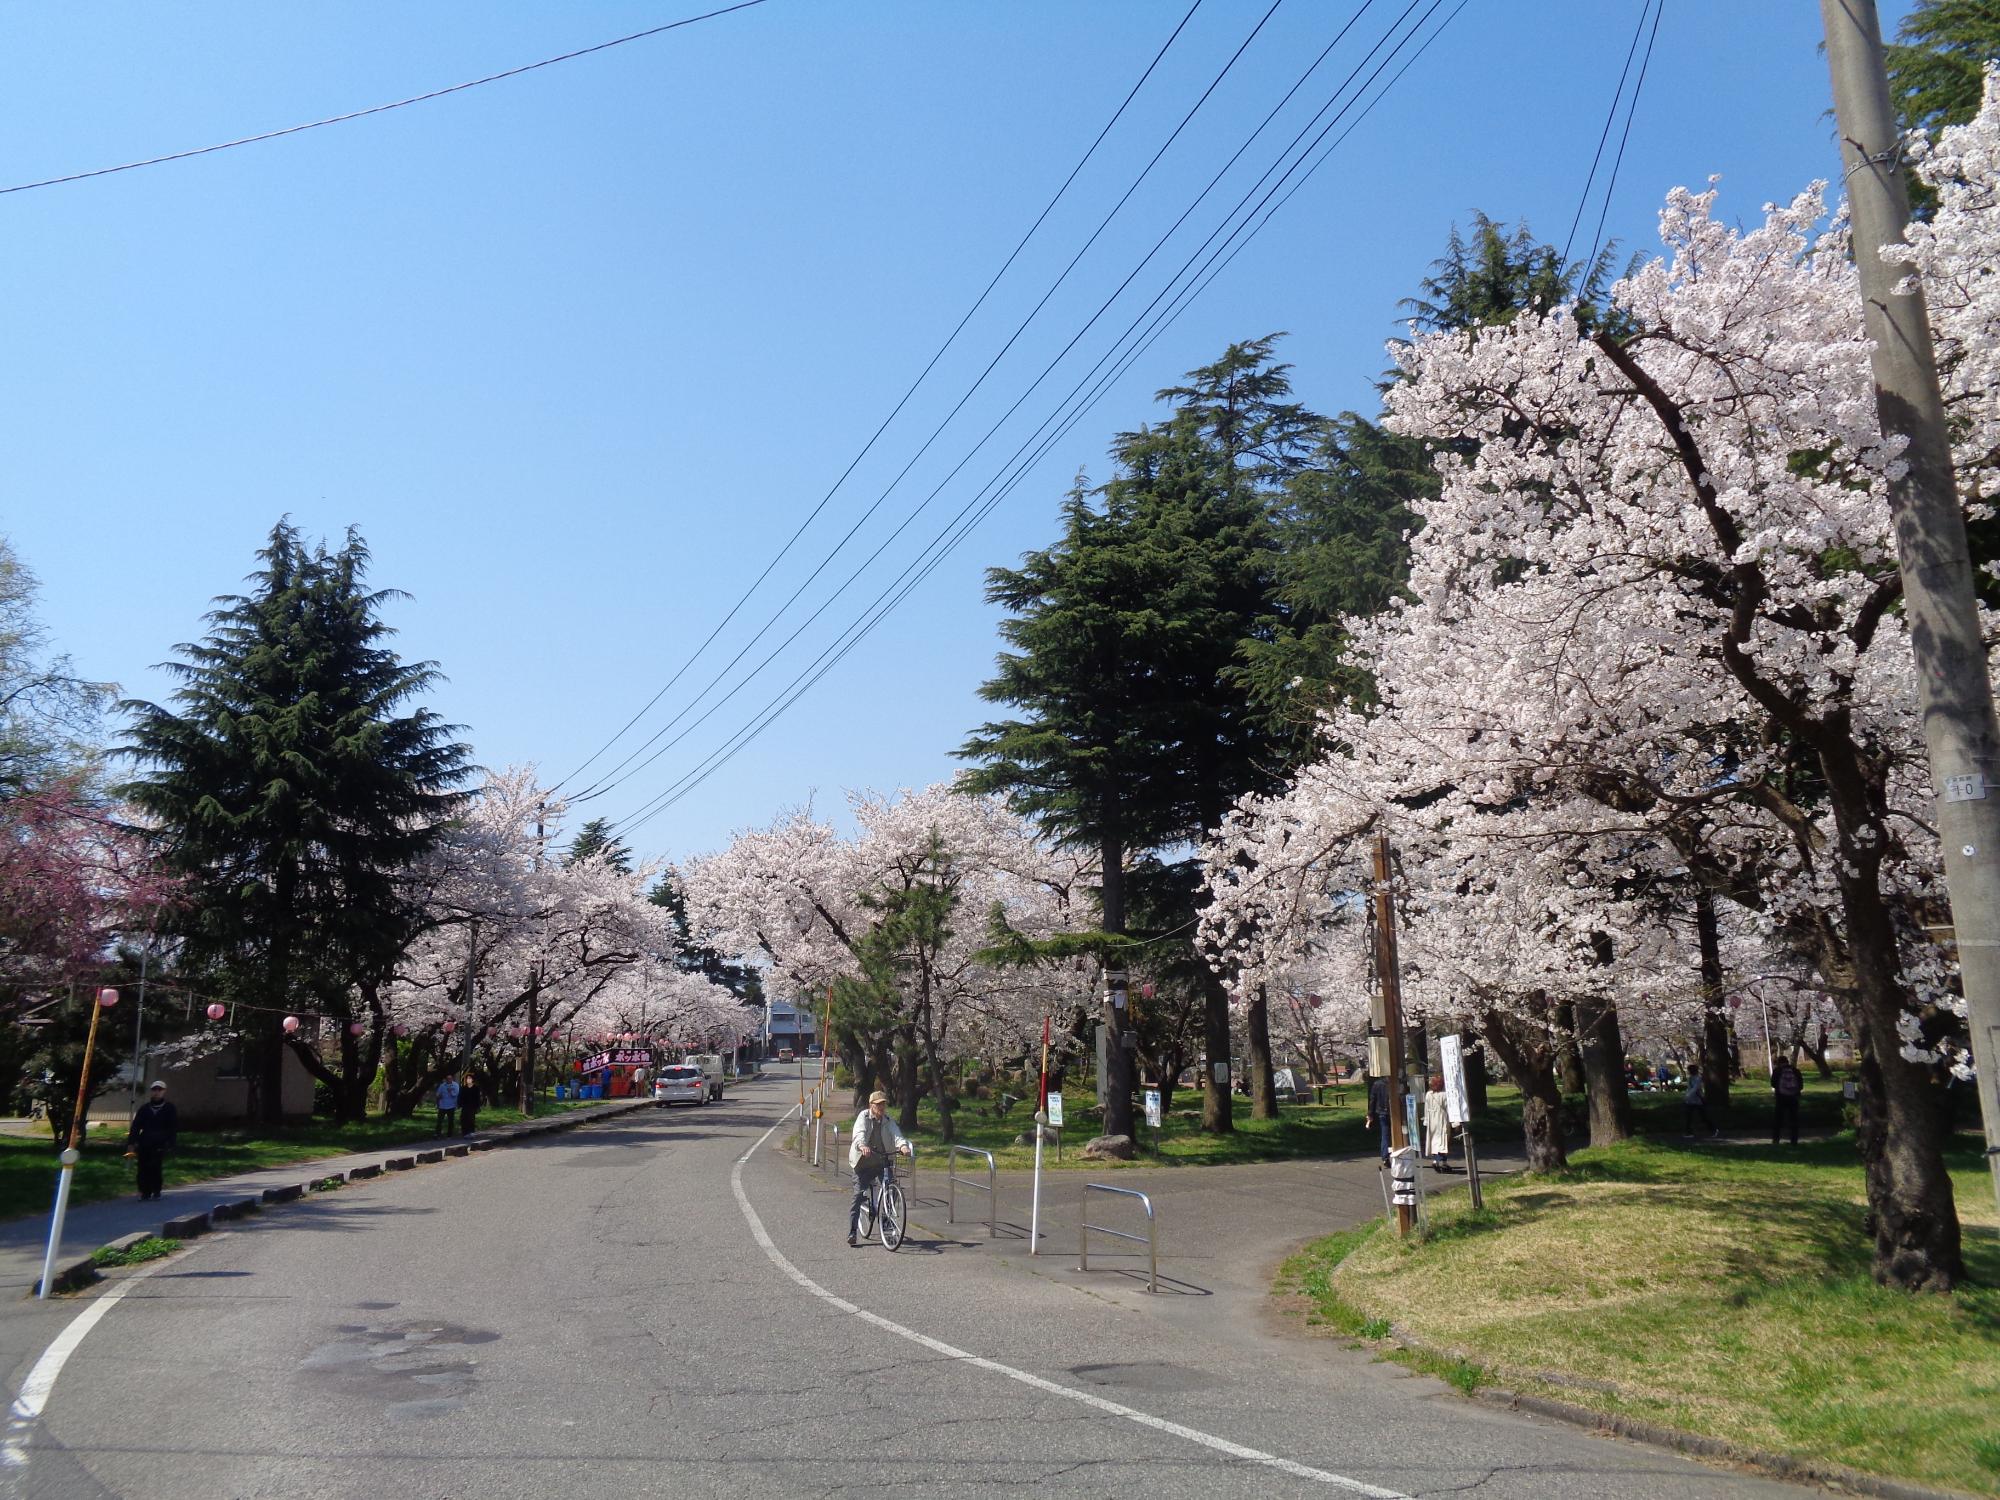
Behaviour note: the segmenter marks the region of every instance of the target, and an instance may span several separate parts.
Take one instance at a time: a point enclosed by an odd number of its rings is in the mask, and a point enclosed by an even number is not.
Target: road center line
[[[761,1135],[735,1163],[731,1173],[731,1189],[758,1245],[781,1272],[815,1297],[858,1319],[946,1357],[1105,1413],[1206,1447],[1231,1457],[1377,1500],[1409,1500],[1401,1493],[1286,1459],[1136,1409],[963,1350],[895,1322],[838,1296],[806,1275],[778,1249],[749,1200],[741,1179],[744,1165],[796,1109],[796,1105]]]

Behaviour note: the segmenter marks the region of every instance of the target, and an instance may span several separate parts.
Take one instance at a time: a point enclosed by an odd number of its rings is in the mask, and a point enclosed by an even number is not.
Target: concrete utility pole
[[[538,956],[534,963],[527,1005],[527,1015],[520,1071],[519,1109],[524,1117],[532,1114],[534,1102],[533,1082],[536,1057],[535,1033],[537,1006],[542,980],[542,961]],[[538,872],[542,869],[545,838],[545,804],[538,802],[535,829],[534,869]]]
[[[1879,248],[1904,240],[1909,215],[1899,133],[1890,106],[1875,0],[1820,0],[1859,270],[1881,430],[1908,438],[1902,477],[1890,479],[1888,489],[1932,776],[1939,795],[1936,809],[1994,1191],[2000,1201],[2000,802],[1988,794],[2000,786],[1988,777],[2000,747],[2000,731],[1977,613],[1967,538],[1955,484],[1924,294],[1920,286],[1899,293],[1908,268],[1884,262]]]
[[[1408,1145],[1403,1103],[1404,1033],[1401,1003],[1399,958],[1396,941],[1389,838],[1386,831],[1378,833],[1373,852],[1376,960],[1379,983],[1371,1000],[1369,1073],[1387,1077],[1391,1152]],[[1399,1233],[1406,1237],[1414,1226],[1414,1208],[1401,1202],[1395,1206]]]

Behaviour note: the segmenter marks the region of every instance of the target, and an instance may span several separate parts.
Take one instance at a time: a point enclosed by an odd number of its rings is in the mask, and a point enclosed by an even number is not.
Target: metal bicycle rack
[[[1156,1233],[1156,1215],[1148,1195],[1142,1192],[1096,1183],[1085,1183],[1082,1203],[1079,1242],[1079,1271],[1088,1271],[1088,1236],[1093,1230],[1105,1236],[1146,1245],[1149,1263],[1149,1291],[1158,1292]],[[1147,1233],[1142,1236],[1088,1222],[1088,1194],[1093,1191],[1137,1199],[1143,1207],[1147,1218]]]
[[[955,1222],[955,1191],[961,1183],[972,1190],[988,1194],[988,1216],[989,1238],[997,1238],[997,1195],[995,1191],[997,1171],[994,1155],[990,1151],[953,1144],[949,1147],[948,1168],[948,1223]],[[956,1161],[959,1154],[982,1158],[986,1163],[987,1181],[983,1185],[970,1179],[961,1179],[956,1174]]]

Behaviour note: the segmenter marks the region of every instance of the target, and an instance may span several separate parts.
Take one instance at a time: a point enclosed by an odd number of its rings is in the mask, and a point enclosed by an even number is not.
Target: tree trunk
[[[1826,1024],[1822,1021],[1815,1037],[1807,1043],[1807,1050],[1815,1065],[1819,1077],[1823,1080],[1830,1080],[1834,1075],[1828,1057],[1828,1037]]]
[[[1718,920],[1713,893],[1697,883],[1694,895],[1704,1016],[1700,1060],[1707,1100],[1711,1106],[1727,1107],[1732,1076],[1726,1008],[1724,1002],[1724,975],[1720,953]]]
[[[1204,1012],[1203,1036],[1207,1062],[1204,1080],[1203,1130],[1214,1133],[1234,1133],[1231,1086],[1232,1043],[1227,990],[1219,976],[1208,970],[1202,977]]]
[[[1522,1093],[1523,1128],[1528,1172],[1552,1172],[1567,1169],[1567,1156],[1561,1130],[1561,1099],[1554,1068],[1555,1042],[1540,1028],[1497,1012],[1487,1012],[1483,1029],[1487,1042]]]
[[[1614,1004],[1594,998],[1575,1002],[1578,1046],[1586,1078],[1591,1146],[1600,1147],[1628,1139],[1632,1133],[1632,1115],[1624,1065],[1622,1033]]]
[[[1128,1012],[1114,1006],[1108,987],[1100,1006],[1106,1036],[1105,1093],[1102,1128],[1104,1135],[1122,1135],[1137,1140],[1134,1127],[1133,1084],[1136,1067],[1136,1035],[1127,1031]],[[1101,839],[1101,895],[1103,930],[1107,935],[1124,936],[1126,923],[1122,836],[1115,832],[1106,832]],[[1126,1045],[1128,1034],[1133,1037],[1133,1046]]]
[[[1574,1007],[1567,1001],[1557,1006],[1556,1021],[1559,1036],[1556,1065],[1561,1091],[1565,1094],[1583,1095],[1587,1089],[1587,1080],[1580,1053]]]
[[[1246,1024],[1251,1114],[1254,1119],[1277,1119],[1279,1112],[1275,1089],[1273,1062],[1268,1020],[1268,998],[1266,985],[1259,983],[1250,994],[1246,1012]]]
[[[1474,1116],[1485,1113],[1489,1106],[1486,1052],[1483,1043],[1475,1041],[1463,1048],[1463,1063],[1465,1074],[1468,1113]]]
[[[899,1105],[898,1126],[907,1134],[917,1129],[919,1106],[922,1094],[917,1045],[909,1028],[905,1028],[896,1051]]]
[[[941,1140],[947,1143],[954,1142],[954,1116],[951,1099],[947,1091],[936,1044],[926,1025],[924,1037],[924,1050],[939,1115]]]

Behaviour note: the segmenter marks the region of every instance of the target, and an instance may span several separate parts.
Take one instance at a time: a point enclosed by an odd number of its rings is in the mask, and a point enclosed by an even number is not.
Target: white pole
[[[65,1148],[60,1157],[61,1167],[49,1238],[38,1291],[38,1298],[44,1300],[50,1296],[55,1265],[59,1253],[74,1168],[81,1155],[75,1147]]]
[[[1035,1118],[1035,1150],[1031,1207],[1031,1222],[1030,1253],[1035,1256],[1039,1251],[1039,1212],[1043,1151],[1043,1129],[1046,1119],[1046,1111],[1038,1111]]]
[[[1760,988],[1759,994],[1760,1006],[1762,1010],[1767,1057],[1767,1072],[1771,1077],[1775,1077],[1775,1056],[1769,1018],[1768,1003]]]

